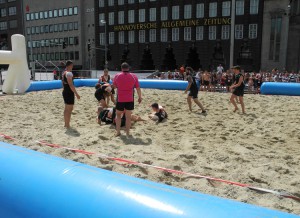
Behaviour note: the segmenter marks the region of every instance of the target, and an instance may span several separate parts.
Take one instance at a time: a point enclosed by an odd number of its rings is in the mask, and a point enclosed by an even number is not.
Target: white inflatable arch
[[[24,93],[29,88],[30,84],[30,72],[28,68],[26,49],[25,37],[22,35],[16,34],[11,36],[12,47],[12,51],[0,51],[0,64],[9,64],[9,66],[5,80],[2,88],[3,92],[9,94],[13,94],[17,88],[18,93]]]

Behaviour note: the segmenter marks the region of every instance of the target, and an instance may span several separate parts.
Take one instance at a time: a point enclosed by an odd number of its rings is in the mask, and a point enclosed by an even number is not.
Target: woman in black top
[[[231,96],[230,101],[234,106],[235,107],[234,111],[235,113],[238,109],[237,105],[235,101],[236,98],[238,97],[241,105],[243,114],[245,113],[245,108],[243,99],[244,93],[244,87],[245,89],[244,80],[244,76],[241,72],[241,68],[238,66],[236,66],[232,68],[232,69],[235,75],[235,79],[234,84],[229,88],[232,90],[234,90]]]
[[[76,90],[74,85],[73,82],[73,75],[71,71],[72,71],[73,66],[73,62],[71,61],[67,61],[66,64],[66,68],[62,75],[62,79],[63,91],[62,93],[65,105],[64,114],[65,127],[68,128],[70,128],[71,113],[72,113],[74,105],[75,99],[75,95],[77,99],[80,99],[80,97]]]

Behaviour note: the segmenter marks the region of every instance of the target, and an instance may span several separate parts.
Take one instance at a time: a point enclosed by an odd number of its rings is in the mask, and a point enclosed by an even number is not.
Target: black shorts
[[[69,92],[63,91],[62,96],[63,94],[64,103],[67,105],[74,105],[75,99],[75,94],[73,92]]]
[[[120,111],[124,111],[124,109],[127,110],[134,110],[134,102],[117,102],[116,106],[116,110]]]
[[[203,80],[205,81],[203,82],[205,86],[207,86],[211,83],[208,81]]]
[[[234,95],[242,97],[244,96],[244,88],[238,88],[234,90],[233,93]]]
[[[190,95],[193,99],[197,99],[198,97],[198,91],[190,91],[188,95],[189,97]]]

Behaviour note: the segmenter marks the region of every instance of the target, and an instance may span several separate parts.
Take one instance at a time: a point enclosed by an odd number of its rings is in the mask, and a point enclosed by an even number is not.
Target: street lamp
[[[230,43],[230,62],[229,67],[231,68],[233,66],[234,62],[234,50],[235,34],[235,16],[236,4],[236,0],[232,0],[231,3],[231,32],[230,36],[231,34]]]
[[[99,22],[105,25],[105,63],[104,67],[106,70],[108,62],[107,59],[107,27],[106,23],[108,23],[104,20],[102,20]]]

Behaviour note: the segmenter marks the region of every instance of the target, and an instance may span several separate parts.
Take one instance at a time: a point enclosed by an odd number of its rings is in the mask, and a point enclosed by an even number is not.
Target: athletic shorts
[[[117,102],[116,106],[116,110],[120,111],[124,111],[124,109],[127,110],[134,110],[134,102]]]
[[[63,94],[64,103],[67,105],[74,105],[75,99],[75,94],[72,92],[67,92],[63,91],[62,96]]]
[[[203,82],[205,86],[208,86],[210,84],[209,81],[205,81],[204,79],[204,82]]]
[[[244,95],[244,88],[238,88],[234,90],[233,94],[237,96],[243,97]]]
[[[190,91],[188,96],[190,96],[194,99],[197,99],[198,97],[198,91]]]

